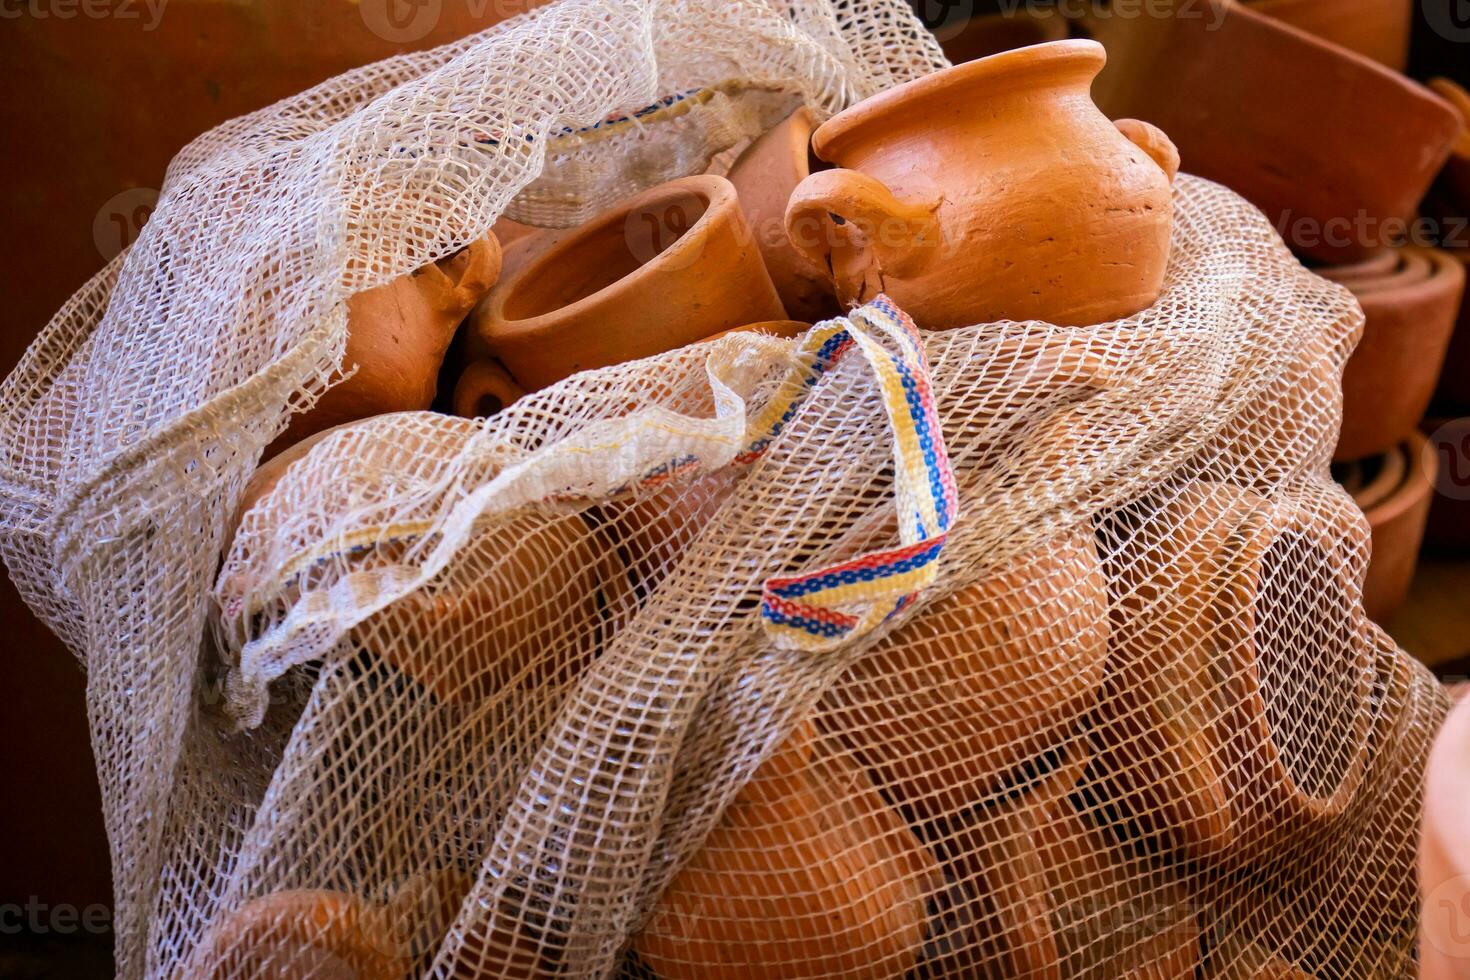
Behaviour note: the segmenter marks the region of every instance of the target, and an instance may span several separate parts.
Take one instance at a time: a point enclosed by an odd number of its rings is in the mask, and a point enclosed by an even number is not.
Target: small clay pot
[[[267,457],[298,443],[313,434],[352,421],[393,412],[428,409],[434,400],[439,371],[457,328],[496,281],[501,271],[501,249],[494,235],[487,235],[454,255],[348,299],[348,335],[343,367],[355,373],[328,389],[309,410],[293,418],[284,434],[267,450]]]
[[[1055,9],[1023,5],[1012,12],[988,14],[975,17],[947,33],[940,41],[946,57],[954,64],[960,64],[1019,48],[1066,39],[1069,31],[1067,18]]]
[[[1428,437],[1427,451],[1435,456],[1436,493],[1432,494],[1423,545],[1425,553],[1450,556],[1470,555],[1470,418],[1427,417],[1423,422],[1421,431]],[[1425,465],[1421,459],[1417,465]]]
[[[869,770],[877,784],[918,821],[949,817],[968,809],[1002,784],[1018,766],[1073,734],[1100,694],[1108,651],[1108,587],[1090,526],[1060,536],[981,580],[934,603],[855,662],[828,691],[822,703],[821,726],[837,734]]]
[[[297,980],[346,975],[363,980],[401,980],[412,967],[405,935],[398,934],[384,909],[345,893],[326,890],[290,890],[262,896],[219,918],[208,930],[177,976],[178,980],[231,980],[247,976]]]
[[[1237,864],[1332,820],[1346,809],[1363,777],[1371,716],[1369,646],[1346,643],[1343,636],[1356,624],[1365,532],[1354,509],[1338,496],[1315,490],[1266,500],[1251,490],[1203,481],[1134,516],[1129,549],[1116,560],[1112,671],[1093,726],[1094,745],[1112,792],[1143,833],[1177,847],[1192,858]],[[1299,666],[1303,658],[1314,665],[1305,681]],[[1314,609],[1292,608],[1311,595]]]
[[[955,916],[969,928],[951,943],[942,935],[929,945],[940,950],[956,945],[922,964],[917,976],[1069,977],[1090,980],[1193,980],[1200,958],[1200,928],[1190,909],[1189,894],[1156,861],[1132,855],[1080,811],[1072,796],[1088,760],[1084,746],[1074,744],[1046,771],[995,802],[973,810],[935,845],[958,894],[970,897],[968,914]]]
[[[1353,498],[1364,512],[1371,530],[1372,557],[1363,586],[1363,607],[1369,619],[1381,624],[1386,622],[1404,601],[1411,584],[1426,526],[1438,466],[1435,453],[1426,451],[1429,442],[1419,432],[1413,432],[1403,444],[1392,449],[1379,460],[1365,465],[1378,468]]]
[[[1366,268],[1356,273],[1340,273],[1339,281],[1353,292],[1366,314],[1363,335],[1342,374],[1343,422],[1334,458],[1340,460],[1358,459],[1387,451],[1414,432],[1433,396],[1464,294],[1465,272],[1459,261],[1439,249],[1406,247],[1394,250],[1395,266],[1379,274]]]
[[[809,111],[802,106],[771,130],[754,141],[732,164],[727,177],[736,189],[743,214],[758,243],[764,262],[788,315],[812,323],[837,314],[839,310],[828,272],[792,247],[785,230],[785,212],[793,190],[812,172],[811,137],[818,123]]]
[[[1365,258],[1384,243],[1386,222],[1409,220],[1449,152],[1460,126],[1453,109],[1427,89],[1361,55],[1316,38],[1231,0],[1165,0],[1150,8],[1150,16],[1098,18],[1089,26],[1109,50],[1109,64],[1094,87],[1098,104],[1107,114],[1138,117],[1161,127],[1176,144],[1185,170],[1227,185],[1263,210],[1294,249],[1321,261],[1342,263]]]
[[[1464,217],[1470,213],[1470,93],[1460,84],[1447,78],[1439,77],[1428,81],[1428,87],[1452,106],[1461,119],[1462,128],[1441,176],[1441,185],[1458,208],[1459,217]]]
[[[839,977],[877,980],[904,975],[916,961],[926,934],[926,900],[938,885],[936,862],[854,763],[837,752],[814,755],[812,725],[806,722],[761,766],[726,809],[718,825],[668,885],[632,947],[662,980],[745,980],[752,977],[810,978]]]
[[[725,178],[701,174],[666,183],[634,197],[571,232],[538,243],[535,256],[504,277],[475,312],[471,322],[483,345],[526,391],[538,390],[583,370],[607,366],[668,351],[742,324],[787,318],[740,208],[734,187]]]
[[[1247,4],[1256,11],[1371,59],[1396,72],[1404,72],[1408,60],[1410,27],[1415,9],[1412,0],[1247,0]]]
[[[943,329],[1003,319],[1038,319],[1064,325],[1093,324],[1129,315],[1150,305],[1159,294],[1169,252],[1172,208],[1170,185],[1177,160],[1166,137],[1138,124],[1120,132],[1090,101],[1089,86],[1106,59],[1102,47],[1083,39],[1036,45],[949,68],[884,91],[833,117],[818,129],[812,141],[817,155],[839,167],[810,175],[794,193],[785,218],[792,244],[819,266],[831,268],[838,297],[847,307],[862,304],[882,291],[926,328]]]
[[[1470,934],[1466,933],[1464,915],[1470,907],[1470,834],[1466,830],[1467,813],[1470,809],[1470,698],[1462,697],[1450,712],[1433,745],[1425,772],[1422,827],[1418,856],[1418,875],[1422,902],[1419,932],[1419,977],[1423,980],[1464,980],[1467,965],[1470,961]]]

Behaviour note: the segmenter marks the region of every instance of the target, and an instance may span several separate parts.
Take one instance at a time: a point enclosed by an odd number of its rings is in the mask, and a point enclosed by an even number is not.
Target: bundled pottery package
[[[117,975],[128,978],[772,978],[1406,976],[1415,965],[1418,784],[1447,696],[1363,614],[1368,525],[1328,473],[1342,415],[1341,369],[1364,324],[1350,292],[1304,269],[1255,206],[1184,172],[1167,132],[1102,115],[1088,94],[1105,54],[1092,42],[1060,41],[952,67],[901,0],[559,1],[450,46],[364,68],[206,134],[179,155],[142,237],[59,311],[0,392],[0,552],[25,599],[86,664],[90,720],[114,862]]]

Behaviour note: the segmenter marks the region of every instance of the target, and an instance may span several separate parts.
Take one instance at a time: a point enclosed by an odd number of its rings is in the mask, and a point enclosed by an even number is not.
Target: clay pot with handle
[[[798,187],[785,214],[791,243],[819,266],[830,267],[838,297],[847,306],[859,305],[884,291],[923,327],[943,329],[1002,319],[1038,319],[1064,325],[1092,324],[1130,315],[1152,304],[1160,290],[1170,248],[1171,184],[1178,161],[1167,138],[1140,123],[1119,130],[1092,104],[1088,88],[1106,60],[1102,46],[1081,39],[1035,45],[949,68],[887,90],[840,113],[819,127],[813,138],[814,151],[837,168],[812,174]]]
[[[348,300],[348,338],[342,367],[353,374],[329,388],[308,411],[293,418],[284,434],[266,451],[269,456],[326,429],[352,421],[393,412],[428,409],[434,400],[439,371],[457,329],[497,280],[501,267],[501,248],[493,235],[487,235],[451,256]]]
[[[500,363],[519,387],[533,392],[581,371],[662,353],[746,323],[786,319],[786,313],[743,215],[735,188],[723,176],[699,175],[668,182],[631,198],[572,231],[536,241],[535,252],[500,281],[475,312],[471,322],[482,349]]]

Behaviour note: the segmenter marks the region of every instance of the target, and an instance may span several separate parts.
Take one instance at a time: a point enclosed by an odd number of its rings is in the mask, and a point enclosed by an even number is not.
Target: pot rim
[[[1397,250],[1405,257],[1393,270],[1382,276],[1340,282],[1357,296],[1378,300],[1390,295],[1400,302],[1410,298],[1417,299],[1427,293],[1438,293],[1458,287],[1465,274],[1464,265],[1440,248],[1404,246]]]
[[[1365,513],[1371,528],[1376,529],[1401,516],[1428,497],[1433,490],[1438,471],[1438,459],[1433,453],[1429,454],[1427,464],[1425,451],[1429,446],[1428,437],[1416,430],[1410,433],[1394,450],[1404,455],[1407,464],[1404,475],[1397,485],[1388,495],[1372,505]]]
[[[494,340],[533,335],[637,288],[644,281],[677,261],[682,268],[695,263],[685,253],[700,246],[696,239],[718,219],[728,220],[739,208],[736,190],[727,178],[710,174],[698,174],[664,182],[622,201],[553,241],[495,286],[489,296],[485,316],[479,322],[482,339],[493,344]],[[706,204],[699,218],[672,244],[624,276],[575,301],[522,320],[505,316],[505,307],[520,286],[541,273],[550,263],[567,260],[583,241],[626,219],[631,212],[659,201],[692,194]]]
[[[852,138],[856,132],[886,121],[897,112],[911,113],[911,101],[952,93],[955,87],[976,85],[1011,74],[1022,68],[1030,72],[1039,72],[1060,65],[1092,66],[1091,77],[1099,73],[1108,59],[1103,44],[1087,39],[1065,39],[1016,48],[931,73],[890,88],[861,101],[830,118],[813,132],[812,148],[820,158],[831,162],[839,144]]]
[[[1351,492],[1355,504],[1366,514],[1391,497],[1405,481],[1409,462],[1402,443],[1398,443],[1383,452],[1356,462],[1360,468],[1367,462],[1377,461],[1380,465],[1372,477],[1359,485],[1357,489]]]

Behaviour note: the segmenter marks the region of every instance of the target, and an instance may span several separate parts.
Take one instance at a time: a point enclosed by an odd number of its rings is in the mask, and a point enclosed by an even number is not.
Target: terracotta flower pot
[[[1419,937],[1420,980],[1463,980],[1470,965],[1470,935],[1466,929],[1465,916],[1470,907],[1470,834],[1467,830],[1466,813],[1470,806],[1470,698],[1462,697],[1446,718],[1431,751],[1425,775],[1422,828],[1419,849],[1419,879],[1422,902]]]
[[[1394,71],[1402,72],[1406,68],[1409,48],[1409,32],[1415,9],[1412,0],[1248,0],[1248,5],[1254,10],[1371,59]]]
[[[793,246],[832,271],[839,300],[852,307],[884,291],[924,327],[943,329],[1002,319],[1039,319],[1065,325],[1090,324],[1126,316],[1146,307],[1158,296],[1168,256],[1172,207],[1170,186],[1176,161],[1167,139],[1138,126],[1125,132],[1149,135],[1137,146],[1090,102],[1089,85],[1105,61],[1102,47],[1088,41],[1061,41],[1012,51],[941,71],[885,91],[835,116],[818,129],[812,141],[817,154],[840,168],[811,174],[794,193],[785,218]]]
[[[948,30],[941,41],[944,52],[952,63],[959,64],[1022,47],[1066,39],[1069,33],[1068,20],[1058,10],[1049,8],[1038,9],[1030,5],[1022,5],[1013,12],[988,14],[971,18],[957,28]]]
[[[1428,517],[1438,464],[1423,435],[1414,431],[1406,441],[1379,458],[1363,464],[1369,473],[1361,489],[1352,495],[1366,517],[1371,530],[1372,556],[1362,590],[1364,611],[1375,622],[1384,624],[1404,601],[1413,577]]]
[[[1385,222],[1408,220],[1449,152],[1460,125],[1451,107],[1427,89],[1358,54],[1317,39],[1230,0],[1169,0],[1150,10],[1163,16],[1099,19],[1091,26],[1109,50],[1109,65],[1096,84],[1097,103],[1107,114],[1135,116],[1161,127],[1174,140],[1186,171],[1226,184],[1263,210],[1295,250],[1327,262],[1345,262],[1363,258],[1386,241]]]
[[[356,372],[327,390],[308,411],[293,418],[285,433],[266,451],[269,456],[323,430],[352,421],[393,412],[428,409],[434,400],[439,371],[456,330],[496,281],[501,270],[501,246],[491,234],[454,255],[348,300],[348,337],[343,367]]]
[[[292,980],[347,975],[362,980],[401,980],[413,965],[407,955],[405,937],[396,932],[385,910],[346,893],[324,890],[294,890],[273,893],[253,900],[220,918],[207,932],[176,977],[180,980],[233,980],[238,977],[255,976]]]
[[[926,933],[926,899],[937,884],[935,862],[855,764],[838,754],[814,758],[812,725],[806,723],[759,769],[731,803],[704,844],[670,882],[632,947],[662,980],[745,980],[752,977],[815,978],[885,978],[902,976],[915,962]]]
[[[499,281],[471,320],[485,349],[499,360],[518,384],[530,392],[579,372],[665,352],[733,327],[755,322],[787,317],[741,211],[734,187],[721,176],[700,175],[669,182],[636,196],[569,233],[538,244],[536,255]]]
[[[1200,929],[1190,909],[1188,893],[1152,860],[1134,856],[1090,821],[1071,799],[1088,759],[1084,748],[1075,745],[1049,770],[994,804],[975,809],[958,828],[936,846],[961,896],[970,896],[971,914],[956,917],[968,927],[955,944],[961,948],[934,957],[922,966],[918,976],[1065,977],[1081,980],[1193,980],[1200,958]],[[938,936],[931,946],[943,950],[946,937]],[[976,933],[987,937],[982,945],[972,941]]]
[[[811,137],[817,125],[814,116],[803,106],[777,126],[754,141],[732,164],[727,176],[736,189],[743,214],[758,242],[763,260],[788,314],[801,320],[815,322],[835,315],[839,310],[828,272],[792,247],[785,230],[785,212],[793,190],[812,172]]]
[[[1111,790],[1144,834],[1161,839],[1194,858],[1238,863],[1341,815],[1363,778],[1370,719],[1371,648],[1343,639],[1357,620],[1357,584],[1365,535],[1358,513],[1340,497],[1319,491],[1267,500],[1250,490],[1203,482],[1133,518],[1132,549],[1119,559],[1108,693],[1101,702],[1093,728],[1094,745]],[[1316,609],[1290,611],[1308,593],[1315,595]],[[1304,679],[1301,662],[1314,665]]]
[[[971,807],[1003,783],[1019,765],[1073,735],[1100,693],[1108,653],[1107,584],[1090,527],[1063,535],[978,582],[936,602],[855,662],[824,696],[821,725],[840,736],[888,795],[920,821],[951,816]]]
[[[1428,87],[1452,106],[1460,117],[1462,128],[1441,176],[1441,183],[1459,209],[1459,217],[1465,217],[1470,206],[1470,93],[1458,82],[1438,76],[1428,82]]]
[[[1424,552],[1442,555],[1462,555],[1470,553],[1470,418],[1426,417],[1421,428],[1428,438],[1428,451],[1435,457],[1435,492],[1431,497],[1423,544]]]
[[[1364,332],[1343,373],[1343,421],[1334,459],[1358,459],[1386,451],[1414,432],[1434,393],[1464,294],[1465,272],[1461,264],[1445,252],[1435,249],[1407,247],[1394,250],[1394,267],[1380,272],[1377,256],[1369,268],[1337,271],[1334,277],[1353,292],[1365,312]]]

